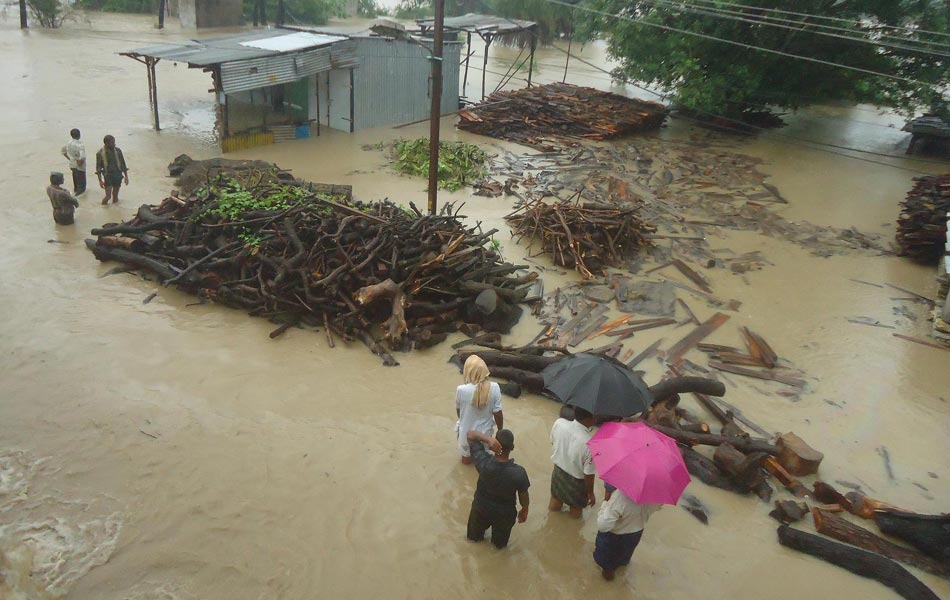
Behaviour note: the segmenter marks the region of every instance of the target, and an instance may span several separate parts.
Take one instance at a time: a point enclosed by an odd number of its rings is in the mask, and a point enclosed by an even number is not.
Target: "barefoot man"
[[[115,138],[111,135],[106,135],[103,140],[104,146],[96,153],[96,172],[100,187],[105,190],[105,196],[102,201],[101,205],[107,205],[110,199],[116,204],[119,200],[119,190],[123,182],[127,185],[129,184],[128,169],[122,151],[115,144]]]

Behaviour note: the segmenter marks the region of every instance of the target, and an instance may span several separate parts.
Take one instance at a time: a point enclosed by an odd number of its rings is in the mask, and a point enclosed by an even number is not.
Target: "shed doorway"
[[[315,90],[315,106],[311,105],[311,118],[319,121],[319,125],[342,131],[350,132],[354,131],[353,115],[353,76],[352,69],[336,69],[325,72],[319,73],[315,76],[316,85]]]

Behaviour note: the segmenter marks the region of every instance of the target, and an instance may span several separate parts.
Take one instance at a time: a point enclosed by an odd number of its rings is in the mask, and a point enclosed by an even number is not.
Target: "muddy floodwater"
[[[162,62],[157,73],[164,131],[151,131],[144,66],[116,53],[158,41],[188,38],[173,27],[157,33],[148,17],[86,16],[57,31],[18,31],[15,10],[0,18],[0,161],[4,166],[0,220],[0,597],[83,599],[526,598],[757,599],[897,597],[883,586],[779,546],[767,504],[693,482],[688,491],[709,506],[708,526],[678,507],[667,507],[652,518],[631,567],[612,583],[602,581],[591,559],[595,529],[593,513],[580,522],[546,512],[550,467],[548,433],[558,405],[537,395],[504,400],[505,424],[516,433],[515,457],[532,477],[532,505],[527,523],[516,527],[507,551],[466,542],[463,535],[476,474],[456,461],[452,401],[461,375],[447,363],[449,344],[399,357],[402,366],[387,369],[360,344],[329,349],[322,334],[294,329],[272,342],[270,323],[178,293],[96,261],[81,243],[92,227],[129,218],[141,203],[157,203],[172,187],[164,168],[175,155],[215,156],[209,75]],[[771,264],[740,276],[723,269],[705,270],[718,296],[740,299],[743,305],[707,342],[736,345],[742,324],[764,336],[782,357],[804,372],[809,386],[798,398],[783,397],[776,384],[731,377],[726,399],[768,431],[793,431],[825,454],[821,478],[859,486],[869,496],[929,514],[949,510],[950,353],[896,339],[892,332],[927,337],[926,309],[886,283],[932,296],[935,270],[892,257],[854,251],[821,258],[803,246],[756,233],[727,230],[710,234],[710,247],[761,253]],[[719,152],[752,155],[790,204],[774,209],[786,218],[892,237],[899,204],[918,172],[947,172],[946,164],[819,150],[785,135],[901,156],[907,140],[898,117],[861,107],[816,107],[789,118],[787,127],[760,139],[720,136],[675,119],[657,135],[660,140],[706,143],[712,170]],[[393,174],[383,153],[362,146],[427,132],[423,124],[314,138],[245,151],[234,156],[270,160],[309,180],[352,184],[357,198],[423,203],[425,182]],[[44,191],[50,170],[67,170],[59,152],[72,126],[81,128],[90,157],[104,134],[114,134],[132,170],[118,206],[101,207],[95,185],[81,200],[75,227],[55,227]],[[479,198],[464,190],[440,197],[465,204],[463,215],[504,231],[511,198]],[[538,82],[561,80],[564,53],[540,50]],[[689,326],[638,333],[625,346],[639,350],[663,336],[670,345],[689,331]],[[577,64],[567,81],[623,92],[598,70]],[[521,153],[526,149],[457,132],[446,117],[444,137]],[[527,313],[508,340],[527,343],[541,326]],[[518,51],[497,47],[488,65],[501,74]],[[542,275],[549,291],[578,277],[549,267]],[[911,569],[940,596],[950,597],[950,582]],[[526,249],[500,234],[504,254],[516,263]],[[596,65],[609,66],[599,45],[578,50]],[[642,364],[652,384],[665,369],[652,359]],[[716,310],[687,296],[701,321]],[[893,329],[851,323],[856,316],[873,319]]]

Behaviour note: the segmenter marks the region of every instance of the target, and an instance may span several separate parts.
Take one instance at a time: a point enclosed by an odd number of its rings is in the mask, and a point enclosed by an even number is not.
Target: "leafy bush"
[[[485,177],[487,171],[486,166],[489,156],[476,146],[459,142],[440,142],[439,149],[438,182],[440,188],[455,191]],[[420,138],[415,140],[404,140],[394,143],[393,154],[399,171],[413,175],[427,177],[429,170],[429,138]]]
[[[97,10],[105,12],[128,13],[152,13],[157,11],[157,0],[80,0],[79,5],[88,10]]]
[[[70,10],[66,7],[60,4],[59,0],[28,0],[28,5],[33,16],[33,20],[46,28],[58,28],[70,15]]]

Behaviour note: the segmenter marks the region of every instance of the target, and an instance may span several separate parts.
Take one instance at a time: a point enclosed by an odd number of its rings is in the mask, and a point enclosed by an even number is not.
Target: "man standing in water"
[[[587,445],[593,433],[594,416],[585,409],[574,407],[574,421],[558,418],[551,431],[551,441],[553,448],[552,461],[554,465],[551,480],[551,497],[548,510],[559,513],[563,506],[568,505],[572,518],[581,518],[584,506],[595,506],[596,500],[594,490],[595,471],[590,450]]]
[[[103,140],[104,146],[96,153],[96,172],[100,187],[105,190],[105,197],[100,204],[107,205],[110,199],[116,204],[119,200],[119,190],[123,182],[127,185],[129,184],[128,169],[122,151],[115,144],[115,138],[111,135],[106,135]]]
[[[81,134],[79,129],[73,128],[70,132],[71,139],[62,149],[62,153],[67,159],[72,173],[72,177],[74,192],[77,196],[86,192],[86,155],[84,146],[80,140]]]
[[[479,477],[467,525],[467,539],[478,542],[482,541],[488,528],[492,528],[491,541],[499,549],[506,547],[515,522],[524,523],[528,517],[529,501],[528,490],[530,483],[525,469],[509,458],[514,446],[514,436],[510,430],[500,429],[494,439],[473,429],[466,434],[469,444],[472,461],[479,473]],[[515,498],[516,493],[521,506],[520,512],[516,510]],[[485,449],[486,444],[494,455],[490,455]]]
[[[54,172],[50,176],[50,186],[47,187],[47,193],[53,209],[53,217],[55,222],[60,225],[70,225],[74,223],[74,209],[79,206],[78,200],[74,197],[65,189],[61,187],[64,182],[64,177],[62,173]]]

